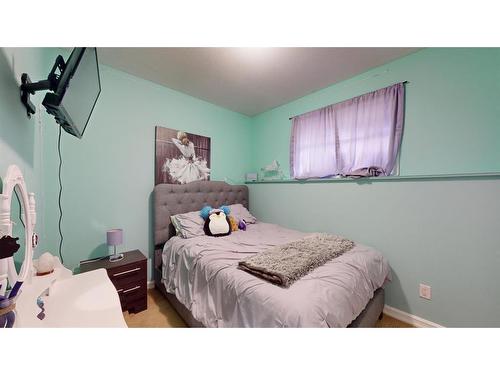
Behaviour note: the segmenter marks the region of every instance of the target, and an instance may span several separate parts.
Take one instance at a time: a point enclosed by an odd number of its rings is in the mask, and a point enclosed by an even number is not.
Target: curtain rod
[[[290,117],[289,120],[291,120],[296,117],[312,112],[313,112],[322,108],[327,107],[325,106],[317,109],[313,110],[297,115]],[[381,90],[380,89],[376,89],[378,90],[375,90],[368,92],[364,94],[358,95],[359,96],[365,95],[375,91]],[[404,81],[398,83],[401,83],[406,84],[410,82],[406,80]],[[336,103],[333,104],[338,104],[348,100],[350,100],[350,99],[346,99],[346,100]],[[393,86],[391,85],[389,86],[385,86],[388,87]],[[350,98],[352,99],[354,98]]]

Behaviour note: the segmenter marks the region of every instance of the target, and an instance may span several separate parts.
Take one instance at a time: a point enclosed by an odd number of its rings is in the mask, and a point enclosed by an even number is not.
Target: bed
[[[159,184],[154,188],[154,240],[155,244],[154,271],[155,286],[164,295],[189,327],[373,327],[381,316],[384,305],[384,284],[390,277],[389,265],[379,252],[368,247],[358,244],[350,251],[311,272],[288,288],[279,287],[236,268],[239,261],[250,254],[302,237],[303,233],[268,223],[257,222],[248,226],[247,231],[234,232],[230,236],[216,238],[205,236],[197,238],[185,239],[175,236],[175,230],[170,220],[171,215],[196,211],[205,205],[216,207],[239,203],[248,208],[249,200],[247,187],[243,185],[230,185],[224,182],[212,181],[199,181],[183,185]]]

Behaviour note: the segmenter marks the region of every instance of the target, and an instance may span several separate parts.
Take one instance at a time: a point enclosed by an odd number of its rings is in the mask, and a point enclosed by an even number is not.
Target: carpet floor
[[[133,328],[178,328],[187,327],[182,319],[173,308],[166,299],[162,296],[160,292],[155,289],[150,289],[148,292],[148,309],[136,314],[129,314],[128,312],[124,312],[124,317],[128,327]],[[378,321],[376,327],[379,328],[413,328],[413,326],[388,316],[384,315],[383,319]]]

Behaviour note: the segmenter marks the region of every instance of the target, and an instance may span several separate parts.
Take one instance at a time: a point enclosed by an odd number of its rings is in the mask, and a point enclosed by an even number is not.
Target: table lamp
[[[119,245],[123,244],[123,230],[121,229],[113,229],[107,231],[107,245],[110,246],[114,246],[114,254],[109,257],[109,260],[112,262],[120,261],[125,256],[121,253],[117,254],[116,251],[116,246]]]

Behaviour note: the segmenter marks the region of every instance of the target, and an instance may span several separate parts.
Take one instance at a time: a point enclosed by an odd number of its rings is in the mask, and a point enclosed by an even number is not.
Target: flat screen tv
[[[96,48],[74,48],[69,58],[65,64],[63,70],[53,91],[46,94],[42,103],[47,110],[47,112],[55,117],[57,123],[67,132],[79,138],[83,135],[101,91],[98,60]]]

